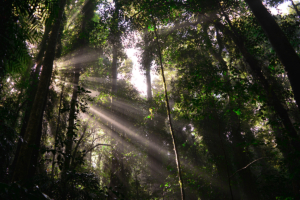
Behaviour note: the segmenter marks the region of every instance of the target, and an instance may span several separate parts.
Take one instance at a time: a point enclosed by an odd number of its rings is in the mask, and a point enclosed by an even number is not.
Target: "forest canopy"
[[[164,200],[168,199],[193,200],[296,200],[300,199],[300,33],[300,0],[85,0],[11,0],[0,2],[0,179],[0,199],[111,200]]]

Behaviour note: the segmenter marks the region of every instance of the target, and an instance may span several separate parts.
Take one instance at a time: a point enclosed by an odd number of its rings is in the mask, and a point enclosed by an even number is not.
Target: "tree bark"
[[[70,110],[69,117],[69,125],[67,135],[66,146],[65,155],[64,170],[64,174],[68,169],[69,171],[70,165],[71,157],[73,142],[75,125],[76,113],[75,115],[76,110],[76,106],[78,93],[78,86],[80,73],[79,72],[79,68],[76,68],[75,71],[73,83],[73,92],[72,97]]]
[[[233,200],[235,199],[233,193],[232,187],[231,186],[230,171],[230,166],[228,163],[226,144],[226,139],[222,137],[221,130],[220,120],[219,118],[219,123],[218,130],[212,131],[213,132],[218,132],[219,136],[219,141],[221,141],[217,143],[212,141],[208,139],[206,139],[206,144],[207,144],[209,148],[209,152],[213,154],[216,159],[216,165],[218,170],[220,186],[216,189],[219,189],[220,195],[222,195],[224,199],[229,199]],[[228,74],[228,67],[221,55],[221,51],[219,48],[219,52],[218,54],[212,46],[211,42],[207,33],[207,29],[208,27],[206,23],[203,27],[204,32],[204,36],[207,47],[210,53],[219,63],[224,70],[226,70],[226,76],[224,76],[224,81],[225,79],[226,88],[232,88]],[[228,99],[230,98],[230,94],[228,92]],[[216,111],[212,111],[216,113],[218,112]],[[217,142],[217,139],[213,140]],[[225,156],[219,156],[223,154]],[[228,188],[226,187],[228,184]],[[225,127],[225,125],[222,126]],[[220,49],[220,44],[219,47]]]
[[[113,44],[113,54],[112,69],[112,93],[114,96],[117,92],[117,58],[118,54],[117,56],[118,52],[117,54],[118,45],[117,44]]]
[[[87,127],[86,125],[83,130],[82,135],[81,135],[79,140],[77,142],[73,152],[71,166],[72,169],[75,169],[76,163],[75,159],[76,159],[77,150],[86,133]]]
[[[118,52],[118,48],[120,48],[120,31],[118,27],[119,20],[119,16],[120,2],[119,4],[118,0],[114,0],[115,6],[115,10],[113,16],[112,23],[113,21],[112,25],[111,29],[112,29],[111,35],[111,39],[113,50],[113,54],[112,69],[111,67],[112,73],[112,94],[115,95],[117,91],[117,68]]]
[[[147,90],[147,99],[150,103],[152,101],[152,97],[151,82],[151,50],[149,48],[149,37],[148,28],[146,27],[144,31],[144,41],[145,45],[143,55],[143,59],[142,61],[144,66],[143,66],[146,72],[146,76]]]
[[[156,41],[158,48],[159,59],[161,72],[163,81],[164,90],[165,100],[167,112],[168,119],[171,137],[172,138],[173,148],[175,156],[175,160],[176,162],[178,179],[180,188],[181,196],[181,200],[185,200],[184,184],[183,181],[182,177],[180,160],[177,148],[177,141],[175,136],[172,122],[171,117],[171,113],[170,109],[169,100],[167,92],[167,87],[165,78],[163,65],[162,58],[162,54],[160,48],[159,42],[158,40],[158,36],[156,31],[157,27],[153,17],[152,15],[152,20],[154,27],[154,32],[156,37]]]
[[[246,142],[245,141],[242,137],[240,127],[240,122],[237,115],[232,111],[231,116],[231,123],[232,145],[234,154],[233,155],[234,164],[238,170],[239,169],[240,169],[247,165],[247,164],[251,162],[251,161],[248,157],[246,152],[244,151],[244,147],[239,144]],[[256,187],[257,185],[254,177],[249,167],[239,172],[240,179],[243,190],[243,191],[245,195],[244,200],[262,199],[260,198],[258,189]]]
[[[39,154],[41,142],[41,140],[43,132],[43,118],[44,114],[42,114],[39,120],[38,131],[37,129],[37,134],[34,147],[32,154],[28,176],[28,178],[32,178],[35,175],[37,167]],[[47,97],[44,101],[43,110],[44,111],[46,107],[48,98]],[[48,89],[49,91],[49,88]],[[48,94],[48,91],[47,92]]]
[[[40,49],[38,55],[37,54],[35,65],[36,63],[36,68],[34,72],[32,72],[30,77],[31,79],[30,85],[28,89],[28,99],[25,111],[25,115],[24,115],[21,129],[18,142],[17,148],[13,162],[10,168],[11,171],[13,172],[19,155],[21,146],[23,142],[23,140],[27,126],[30,114],[34,99],[37,90],[39,79],[38,81],[39,72],[40,74],[41,65],[45,50],[50,30],[51,30],[51,24],[49,21],[46,25],[44,33],[41,44],[40,45]]]
[[[59,6],[60,8],[54,25],[49,40],[45,56],[43,69],[39,83],[38,88],[31,111],[28,123],[24,137],[25,142],[22,145],[20,149],[20,153],[16,163],[16,167],[13,175],[12,180],[13,181],[25,180],[27,178],[29,171],[30,159],[32,155],[32,150],[33,152],[32,146],[35,142],[37,136],[37,132],[39,120],[42,114],[44,102],[47,97],[47,93],[49,86],[52,73],[53,62],[55,55],[55,51],[57,39],[58,34],[66,2],[66,0],[61,0]]]
[[[151,121],[149,118],[146,123],[147,127],[148,142],[147,151],[147,164],[149,172],[149,178],[147,182],[153,186],[155,184],[159,186],[157,187],[151,187],[152,196],[155,197],[160,190],[159,185],[163,184],[163,176],[161,173],[161,169],[163,169],[163,164],[161,152],[159,150],[154,148],[152,144],[159,144],[163,145],[160,137],[156,134],[154,122],[154,118],[153,120],[151,116]],[[149,104],[149,106],[151,106],[153,102],[152,103],[153,96],[152,98],[151,76],[151,50],[149,44],[149,38],[148,27],[146,27],[144,31],[144,42],[145,44],[142,61],[145,72],[146,70],[145,76],[146,74],[147,92],[147,100]]]
[[[56,129],[54,139],[54,149],[52,149],[56,151],[57,147],[58,134],[60,122],[61,110],[63,94],[65,83],[65,78],[64,81],[61,92],[59,105],[58,116],[56,125]],[[54,176],[55,160],[55,155],[56,154],[52,153],[53,154],[52,159],[52,166],[51,177],[53,180]]]
[[[247,50],[244,46],[243,42],[238,39],[235,35],[222,24],[218,22],[213,23],[226,35],[233,39],[233,40],[239,49],[248,64],[260,82],[263,88],[264,89],[268,99],[268,103],[273,107],[281,119],[287,131],[288,135],[292,140],[291,142],[295,150],[299,151],[300,153],[300,144],[298,135],[290,119],[287,111],[284,107],[281,102],[272,88],[269,84],[267,80],[264,76],[259,65],[259,63]]]
[[[268,38],[272,46],[277,54],[287,73],[292,88],[294,93],[294,97],[298,106],[300,112],[300,81],[299,77],[300,71],[300,59],[299,57],[283,32],[278,25],[275,20],[262,3],[262,0],[244,0],[249,6]]]
[[[115,130],[115,127],[111,123],[111,133],[115,132],[117,134],[113,134],[121,141],[119,142],[112,138],[112,147],[113,145],[112,154],[111,167],[110,186],[113,191],[117,191],[121,193],[125,192],[124,186],[126,183],[122,182],[124,179],[124,174],[121,173],[125,171],[124,170],[123,156],[122,139],[123,139],[119,132]],[[118,27],[119,21],[119,14],[120,4],[119,0],[114,0],[115,6],[115,10],[113,16],[111,29],[112,29],[111,35],[111,39],[113,50],[113,58],[111,70],[112,74],[112,83],[111,88],[112,93],[111,102],[111,112],[113,113],[115,109],[114,106],[114,97],[117,93],[117,72],[118,48],[120,48],[120,31]],[[109,199],[115,199],[116,195],[112,192],[109,192]]]
[[[145,65],[146,69],[146,75],[147,91],[147,99],[150,103],[151,102],[153,97],[152,96],[151,77],[151,68],[150,64],[152,63],[149,63],[146,67]]]
[[[249,65],[254,74],[258,79],[262,86],[267,96],[267,102],[270,106],[274,108],[275,111],[280,118],[284,126],[291,143],[294,149],[289,158],[293,157],[293,160],[299,160],[295,152],[296,151],[300,152],[300,144],[298,135],[290,119],[287,111],[269,83],[261,71],[261,68],[259,67],[259,63],[247,50],[244,46],[243,42],[239,39],[229,30],[224,25],[219,22],[214,22],[215,26],[217,26],[224,34],[226,36],[230,37],[234,42],[239,49],[246,61]],[[288,168],[294,171],[289,172],[294,173],[297,171],[295,165],[299,166],[298,162],[294,162],[292,163],[290,159],[284,158],[287,162]],[[299,175],[295,175],[293,181],[296,188],[300,188],[299,179]],[[299,189],[296,189],[295,195],[299,195]],[[279,142],[277,146],[281,145]]]
[[[65,154],[64,171],[65,173],[68,169],[69,170],[71,162],[72,150],[74,134],[74,121],[76,116],[75,112],[77,111],[75,109],[78,93],[77,94],[78,89],[78,85],[79,81],[80,71],[82,67],[79,63],[75,67],[75,74],[73,84],[73,92],[70,111],[69,120],[69,126],[68,128]],[[89,41],[88,36],[87,24],[88,25],[94,15],[94,11],[96,7],[95,0],[87,0],[84,5],[82,9],[83,17],[81,24],[81,29],[79,35],[83,35],[85,37],[80,37],[77,39],[76,48],[83,48],[87,46]],[[83,50],[79,50],[79,54],[81,54]]]

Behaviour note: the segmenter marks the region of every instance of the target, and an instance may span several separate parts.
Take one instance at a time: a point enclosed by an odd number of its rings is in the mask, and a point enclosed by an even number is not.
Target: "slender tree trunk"
[[[136,185],[136,198],[139,199],[139,183],[137,177],[137,173],[135,177]]]
[[[220,123],[221,123],[219,118],[219,123],[218,130],[214,127],[206,127],[205,130],[209,130],[208,133],[203,132],[203,139],[207,146],[210,153],[215,157],[215,161],[218,172],[219,177],[217,182],[218,182],[216,189],[224,199],[229,199],[233,200],[234,198],[231,186],[230,171],[231,165],[228,164],[226,143],[226,139],[222,137],[221,132],[222,132]],[[223,59],[221,55],[217,53],[213,47],[209,38],[208,33],[207,35],[208,24],[205,23],[203,26],[204,38],[205,42],[210,54],[216,59],[224,70],[226,70],[226,74],[228,74],[228,68],[226,63]],[[232,87],[228,75],[224,76],[225,84],[224,88]],[[218,133],[219,138],[217,138],[211,139],[212,137],[211,133]],[[204,123],[203,125],[205,128],[205,124],[211,124],[211,122]],[[213,110],[213,114],[218,112]],[[222,127],[225,127],[224,123]],[[230,95],[228,93],[228,98]]]
[[[163,164],[159,150],[153,148],[152,144],[158,144],[162,143],[159,137],[154,129],[154,119],[151,117],[152,118],[147,120],[147,129],[148,141],[147,152],[148,156],[147,160],[147,164],[149,171],[149,178],[148,183],[152,185],[157,184],[158,186],[163,183],[162,182],[162,177],[163,177],[160,170],[163,166]],[[144,66],[143,66],[146,72],[145,75],[146,75],[147,91],[147,99],[150,107],[153,104],[152,99],[151,74],[151,51],[149,48],[149,40],[148,27],[146,27],[144,31],[144,38],[145,48],[143,54],[143,58],[142,62]],[[152,187],[152,196],[155,197],[155,196],[158,191],[154,189],[160,188],[158,187]]]
[[[117,58],[118,60],[117,56],[118,46],[117,44],[113,44],[113,54],[112,69],[112,94],[114,94],[114,96],[117,92]]]
[[[112,73],[112,94],[115,95],[116,95],[117,91],[117,67],[118,53],[118,49],[120,46],[119,39],[120,41],[120,34],[118,29],[119,15],[119,4],[118,0],[115,0],[115,11],[113,15],[113,23],[112,28],[113,30],[111,34],[112,34],[112,40],[113,54],[112,69],[111,67]]]
[[[76,107],[78,92],[77,94],[78,88],[79,78],[80,74],[78,66],[75,66],[75,70],[73,82],[73,91],[69,115],[69,123],[65,144],[66,145],[65,150],[63,170],[61,175],[62,183],[61,188],[62,186],[62,199],[68,199],[68,195],[71,195],[67,189],[67,171],[70,170],[71,158],[73,143],[74,135],[75,135],[74,131],[75,127],[76,111]]]
[[[35,144],[36,139],[37,135],[37,131],[40,117],[42,116],[44,102],[47,97],[47,93],[49,86],[52,73],[53,62],[55,55],[55,49],[59,30],[66,2],[66,0],[61,0],[59,5],[60,9],[51,33],[48,44],[44,61],[43,71],[42,72],[34,102],[32,107],[28,123],[24,137],[25,142],[22,145],[20,149],[20,153],[17,160],[16,165],[12,179],[12,181],[24,180],[27,178],[29,171],[29,167],[33,149],[32,149],[31,145]]]
[[[65,83],[65,78],[64,81],[61,92],[59,105],[58,116],[56,125],[56,129],[54,139],[54,148],[53,150],[57,151],[57,144],[58,134],[60,122],[61,109],[62,103],[63,94]],[[53,180],[54,176],[55,160],[55,153],[51,153],[53,154],[52,159],[52,166],[51,177]]]
[[[252,161],[248,158],[246,151],[244,151],[244,147],[239,144],[246,142],[245,141],[242,137],[240,127],[240,123],[238,117],[233,111],[231,114],[231,125],[232,141],[232,145],[234,154],[233,155],[234,164],[238,170],[244,167]],[[257,185],[255,179],[252,174],[250,167],[247,168],[239,172],[241,183],[245,196],[243,199],[248,200],[254,200],[252,199],[258,200],[262,198],[259,196],[259,192],[256,187]]]
[[[112,138],[112,143],[111,145],[113,146],[112,153],[111,167],[110,186],[114,192],[115,191],[121,192],[120,191],[121,183],[121,179],[120,175],[121,175],[120,171],[122,167],[121,164],[121,159],[122,155],[120,154],[123,152],[119,151],[122,149],[120,147],[121,145],[117,138]],[[116,46],[114,44],[113,49],[113,53],[112,74],[112,95],[116,95],[117,89],[117,81],[116,76],[117,78],[117,66],[116,62],[117,58]],[[116,131],[112,123],[110,126],[111,130],[111,136],[115,135],[115,137],[121,138],[118,131]],[[114,113],[114,97],[111,97],[111,112]],[[110,192],[110,199],[115,199],[116,197],[114,193]],[[114,131],[117,134],[113,134]]]
[[[67,135],[66,146],[65,155],[64,170],[64,174],[68,169],[69,171],[70,166],[71,156],[73,143],[74,135],[75,123],[76,115],[76,108],[78,92],[78,87],[80,72],[78,66],[75,70],[74,78],[73,83],[73,91],[71,103],[69,118],[69,125]]]
[[[177,168],[177,172],[179,183],[181,195],[181,200],[185,200],[184,186],[181,173],[181,166],[178,152],[177,147],[177,141],[175,136],[172,122],[171,117],[169,101],[166,82],[164,72],[163,64],[162,59],[162,55],[158,39],[158,36],[156,30],[156,24],[152,15],[152,19],[154,27],[154,32],[156,37],[156,41],[158,49],[161,73],[162,75],[164,90],[165,100],[167,112],[168,119],[171,137],[172,139],[173,147],[175,156],[175,160]]]
[[[262,0],[244,0],[249,6],[268,38],[270,42],[278,56],[286,71],[292,88],[294,93],[294,97],[298,106],[300,112],[300,81],[299,77],[300,71],[300,59],[292,46],[283,32],[278,25],[275,20],[262,3]]]
[[[76,112],[75,108],[77,99],[77,95],[79,79],[81,67],[78,63],[75,67],[75,74],[73,84],[73,92],[70,111],[69,120],[69,125],[67,135],[67,141],[65,154],[64,172],[66,172],[70,167],[71,161],[72,149],[74,134],[74,121],[76,116],[75,112]],[[82,37],[78,38],[77,42],[77,48],[81,47],[82,48],[86,47],[87,46],[89,41],[88,39],[88,34],[87,25],[91,20],[94,15],[94,11],[96,7],[95,0],[87,0],[84,5],[82,9],[82,13],[84,13],[83,18],[81,24],[81,34],[83,34],[87,36],[87,37]],[[82,53],[82,50],[79,50],[80,53]]]
[[[299,194],[300,186],[299,179],[300,181],[299,172],[298,173],[300,164],[298,160],[294,155],[294,150],[291,145],[289,139],[285,136],[284,129],[282,129],[281,124],[274,125],[273,123],[272,128],[274,130],[275,140],[276,138],[277,148],[282,152],[284,159],[284,160],[291,175],[292,174],[293,178],[291,181],[291,185],[293,192],[295,195],[295,199],[299,199],[300,195]],[[270,120],[277,121],[276,116],[272,116]]]
[[[76,161],[75,161],[78,148],[81,143],[81,142],[83,139],[86,133],[87,128],[86,125],[83,129],[83,130],[82,134],[80,138],[77,142],[73,152],[71,163],[71,169],[75,169],[76,163],[77,165]]]
[[[218,132],[220,132],[219,127],[215,126],[211,126],[212,122],[212,120],[207,117],[203,121],[200,126],[202,130],[201,133],[202,138],[203,136],[203,141],[207,147],[208,148],[208,152],[211,154],[217,169],[218,175],[213,186],[214,190],[214,192],[218,194],[217,196],[222,196],[223,200],[228,200],[232,199],[231,197],[229,185],[228,180],[228,173],[226,169],[226,159],[224,155],[224,151],[228,148],[224,148],[227,146],[226,143],[226,139],[225,139],[220,136],[218,136]],[[219,117],[215,116],[215,120]],[[223,140],[225,142],[222,144]],[[211,111],[206,111],[209,112]]]
[[[143,66],[146,72],[146,76],[147,90],[147,99],[150,103],[152,101],[152,97],[151,82],[151,50],[149,48],[149,39],[148,28],[146,27],[144,31],[144,38],[145,48],[143,54],[143,59],[142,61],[144,66]]]
[[[113,148],[112,149],[112,156],[111,165],[110,180],[110,184],[109,186],[113,189],[111,190],[116,191],[120,192],[119,187],[121,186],[120,179],[119,174],[120,176],[120,155],[118,149],[119,143],[118,145],[114,138],[112,138],[112,142],[111,144]],[[115,194],[111,191],[110,190],[109,195],[110,199],[112,200],[116,198]],[[113,130],[110,131],[113,132]],[[116,135],[119,133],[115,134]],[[112,126],[111,128],[113,128]],[[111,135],[113,135],[112,133]]]
[[[150,103],[152,100],[152,96],[151,81],[151,68],[150,64],[149,64],[146,69],[146,74],[147,90],[147,99]]]
[[[122,183],[124,185],[126,184],[121,182],[124,180],[123,175],[121,174],[124,168],[122,158],[123,157],[122,153],[122,142],[119,142],[118,139],[122,140],[123,139],[120,135],[119,131],[116,131],[114,126],[111,123],[111,130],[113,134],[113,132],[117,133],[113,135],[119,138],[112,138],[112,147],[113,145],[112,154],[111,172],[110,181],[110,186],[112,189],[122,193],[123,190],[124,192],[124,187],[121,187]],[[112,89],[111,108],[111,112],[113,113],[115,108],[114,107],[114,97],[117,93],[117,73],[118,47],[119,49],[121,45],[120,42],[120,31],[118,27],[119,21],[119,14],[120,4],[119,0],[114,0],[115,6],[115,10],[114,12],[112,22],[113,20],[112,26],[111,39],[113,50],[113,54],[112,69],[111,67],[112,73],[112,86],[111,84]],[[110,194],[110,199],[114,199],[117,197],[111,191]]]

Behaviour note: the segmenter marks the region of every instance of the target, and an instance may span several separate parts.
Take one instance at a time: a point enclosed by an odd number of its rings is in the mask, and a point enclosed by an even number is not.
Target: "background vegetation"
[[[265,0],[223,0],[110,0],[13,0],[0,2],[1,36],[0,61],[0,199],[137,199],[188,199],[195,200],[234,199],[253,200],[266,199],[295,200],[300,199],[300,143],[299,139],[300,123],[300,68],[299,47],[300,7],[298,1]],[[287,14],[271,14],[270,9],[288,1]],[[145,83],[133,81],[138,76],[144,76]],[[134,57],[128,57],[133,48],[139,53]],[[138,90],[144,84],[145,95]]]

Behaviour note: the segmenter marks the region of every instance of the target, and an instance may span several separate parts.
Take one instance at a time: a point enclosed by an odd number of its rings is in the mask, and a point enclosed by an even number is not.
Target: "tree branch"
[[[98,144],[92,147],[88,150],[85,152],[84,156],[89,152],[93,150],[95,148],[102,145],[105,146],[112,146],[108,144]]]
[[[259,158],[253,161],[244,167],[238,170],[233,174],[229,177],[231,178],[237,173],[242,170],[246,169],[248,167],[252,164],[264,158],[270,158],[268,157],[263,157]]]

